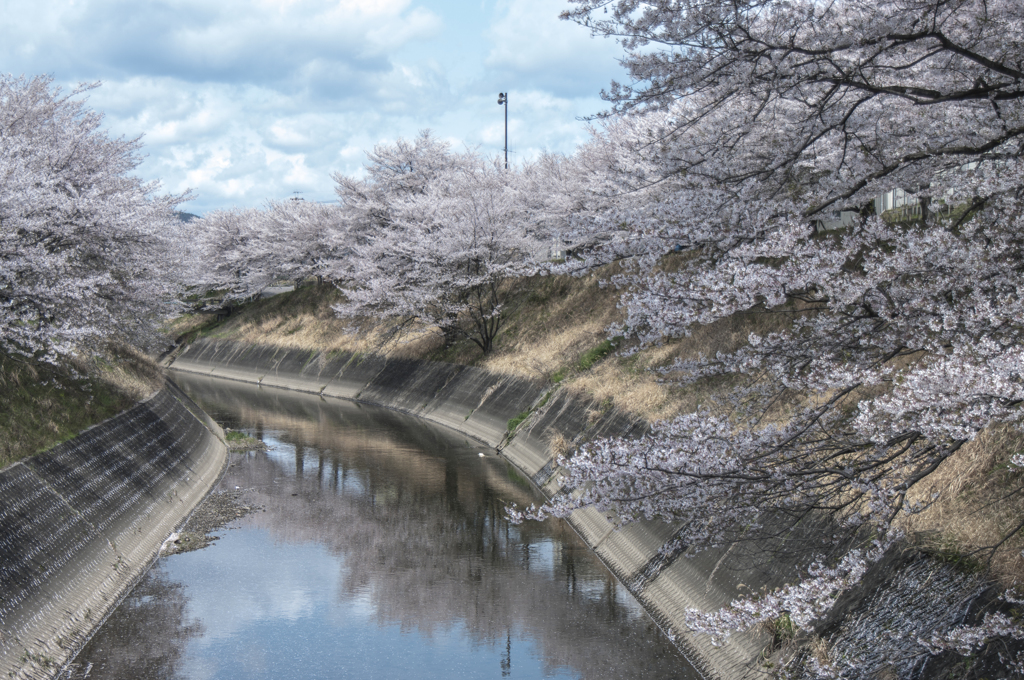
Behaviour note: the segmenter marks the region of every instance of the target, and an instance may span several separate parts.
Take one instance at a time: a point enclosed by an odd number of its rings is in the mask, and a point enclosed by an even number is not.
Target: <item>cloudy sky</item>
[[[89,93],[89,105],[106,114],[105,125],[114,135],[143,136],[147,158],[137,172],[146,179],[159,179],[168,193],[192,189],[196,199],[182,208],[195,213],[234,206],[255,206],[299,192],[308,200],[334,200],[332,171],[357,175],[372,145],[414,135],[427,127],[459,148],[470,147],[490,156],[502,152],[504,118],[496,93],[509,90],[510,161],[530,159],[542,150],[570,152],[587,134],[580,117],[601,111],[600,89],[624,75],[617,61],[621,48],[612,40],[591,37],[586,29],[557,19],[565,0],[0,0],[0,71],[16,75],[50,74],[63,87],[100,80],[102,87]]]

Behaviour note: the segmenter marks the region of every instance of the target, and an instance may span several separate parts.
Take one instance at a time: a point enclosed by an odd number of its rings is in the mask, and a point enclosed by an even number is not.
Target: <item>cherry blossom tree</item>
[[[508,295],[507,280],[535,273],[547,245],[544,233],[538,233],[524,206],[522,192],[516,189],[515,175],[471,152],[452,153],[447,145],[424,133],[413,144],[401,140],[392,146],[374,148],[365,180],[337,177],[344,208],[352,217],[348,255],[336,260],[331,275],[346,294],[347,302],[334,306],[342,317],[366,316],[408,319],[441,329],[447,342],[464,336],[487,353],[501,328]]]
[[[395,201],[423,194],[437,182],[442,173],[472,162],[473,154],[457,154],[451,152],[450,144],[433,136],[429,130],[423,130],[412,142],[401,138],[394,143],[377,145],[367,154],[366,177],[359,179],[338,173],[332,175],[338,185],[336,191],[348,214],[352,216],[355,227],[367,230],[388,227],[394,218],[393,207]]]
[[[592,219],[593,226],[624,224],[644,253],[634,270],[616,278],[628,313],[624,330],[647,344],[674,338],[738,313],[788,318],[783,329],[751,335],[747,345],[665,367],[665,379],[707,385],[712,396],[703,410],[655,426],[643,440],[600,440],[561,460],[567,485],[586,489],[582,496],[561,494],[538,513],[565,514],[586,503],[615,509],[625,522],[641,518],[687,519],[678,541],[694,549],[783,534],[812,518],[830,517],[837,529],[829,563],[815,569],[847,588],[867,557],[847,549],[868,523],[874,536],[887,536],[900,512],[915,512],[934,498],[926,480],[942,463],[991,423],[1019,424],[1024,393],[1024,357],[1021,353],[1024,267],[1024,5],[1007,1],[712,2],[703,0],[575,0],[565,17],[622,40],[632,83],[605,92],[613,108],[592,144],[607,147],[620,196]],[[787,591],[786,608],[809,592],[802,625],[810,627],[830,586]],[[719,635],[726,620],[741,628],[758,617],[739,603],[746,615],[693,620],[695,628]],[[907,191],[910,206],[877,215],[875,197],[896,187]],[[668,250],[686,251],[675,269],[656,266]],[[767,599],[749,602],[754,611],[782,606]],[[1006,537],[978,550],[990,555]]]
[[[287,254],[279,252],[276,234],[270,228],[263,211],[256,209],[235,209],[212,211],[196,222],[201,236],[207,267],[197,292],[218,291],[223,293],[222,301],[226,303],[254,298],[278,278],[278,271]]]
[[[140,140],[113,139],[100,129],[102,116],[88,108],[81,96],[96,85],[85,85],[65,95],[48,77],[22,78],[0,75],[0,350],[11,353],[38,354],[50,360],[116,334],[135,341],[153,329],[154,316],[174,312],[173,303],[196,258],[188,237],[189,228],[172,210],[188,196],[157,195],[158,185],[148,184],[129,174],[139,165]]]
[[[301,200],[270,201],[264,209],[232,209],[211,212],[196,223],[207,265],[201,280],[201,290],[222,290],[224,302],[251,299],[279,279],[300,281],[314,276],[320,282],[334,265],[335,260],[346,252],[346,236],[351,219],[335,204],[323,204]]]
[[[269,203],[264,216],[270,224],[269,229],[276,235],[275,244],[282,249],[280,272],[284,277],[299,281],[315,277],[321,284],[332,262],[343,255],[347,244],[348,226],[350,222],[337,204],[325,204],[297,199]]]

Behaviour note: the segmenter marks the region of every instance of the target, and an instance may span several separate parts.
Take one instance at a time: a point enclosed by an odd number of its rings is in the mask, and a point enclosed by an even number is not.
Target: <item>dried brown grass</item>
[[[671,390],[664,385],[659,383],[648,373],[625,370],[618,362],[613,360],[603,362],[572,380],[567,386],[571,392],[589,397],[602,404],[612,405],[619,410],[641,416],[653,422],[672,417],[680,411],[680,404]]]
[[[1024,495],[1021,488],[1024,474],[1009,463],[1010,456],[1024,449],[1024,435],[1004,424],[989,427],[947,459],[924,482],[915,499],[927,503],[933,493],[939,493],[938,498],[922,512],[901,517],[899,527],[915,538],[922,547],[970,567],[988,567],[995,578],[1006,586],[1024,584],[1024,536],[1018,534],[1010,538],[996,550],[991,549],[1024,520]]]
[[[192,315],[168,324],[168,332],[187,342],[193,336],[202,336],[305,350],[368,352],[407,357],[425,357],[441,343],[441,336],[437,329],[404,320],[340,319],[330,306],[341,301],[341,293],[331,286],[309,285],[292,292],[243,305],[221,322],[209,313]]]
[[[526,282],[531,298],[509,322],[504,339],[497,344],[494,352],[479,362],[480,366],[494,372],[538,380],[547,380],[564,375],[566,388],[602,403],[610,401],[618,408],[652,421],[668,418],[685,410],[692,410],[707,400],[708,384],[679,389],[667,386],[650,369],[668,366],[678,359],[712,357],[718,352],[735,350],[747,342],[751,332],[764,333],[780,330],[789,324],[790,313],[774,312],[742,314],[696,329],[690,336],[658,346],[645,348],[626,359],[611,355],[588,370],[579,370],[578,363],[582,355],[608,338],[610,327],[624,321],[624,313],[618,306],[620,291],[601,283],[618,271],[618,266],[609,266],[584,278],[552,277],[533,279]]]
[[[161,369],[154,359],[136,348],[126,345],[113,345],[108,347],[105,356],[97,357],[88,363],[80,359],[75,362],[79,372],[94,374],[118,393],[133,401],[140,401],[148,398],[164,386],[165,377]]]
[[[547,380],[552,374],[575,363],[581,353],[607,338],[607,327],[622,319],[621,311],[616,308],[617,296],[614,290],[600,287],[601,276],[597,274],[579,278],[565,276],[532,278],[519,283],[518,299],[512,302],[513,311],[500,338],[491,354],[480,361],[480,366],[494,372],[538,380]]]
[[[559,432],[554,432],[550,438],[549,446],[552,454],[556,459],[561,456],[567,456],[570,452],[572,447],[570,442]]]
[[[307,313],[301,313],[283,320],[259,319],[243,321],[231,330],[229,337],[240,341],[306,350],[368,352],[400,356],[418,357],[427,354],[441,342],[440,332],[433,328],[391,320],[380,322],[373,320],[343,320],[335,318],[327,318]]]

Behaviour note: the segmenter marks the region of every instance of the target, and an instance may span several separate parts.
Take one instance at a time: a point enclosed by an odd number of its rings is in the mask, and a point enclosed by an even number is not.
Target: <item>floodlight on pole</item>
[[[507,92],[498,94],[498,105],[504,105],[505,109],[505,145],[504,149],[505,161],[505,169],[508,170],[508,95]]]

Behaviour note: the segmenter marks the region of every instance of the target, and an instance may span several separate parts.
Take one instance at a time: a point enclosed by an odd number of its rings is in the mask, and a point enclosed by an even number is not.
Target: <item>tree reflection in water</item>
[[[529,641],[540,660],[543,676],[556,673],[585,678],[677,678],[698,677],[632,598],[561,521],[512,527],[504,518],[505,503],[537,501],[531,486],[496,456],[477,457],[478,447],[452,433],[398,413],[283,391],[177,376],[182,386],[217,420],[254,432],[270,444],[270,451],[233,457],[221,485],[245,489],[244,503],[266,508],[241,520],[241,526],[268,533],[276,542],[295,545],[317,544],[338,558],[337,599],[368,603],[370,620],[380,629],[391,626],[440,643],[454,635],[469,636],[473,645],[494,650],[494,664],[488,677],[523,677],[516,644]],[[178,639],[192,635],[178,610]],[[151,677],[128,674],[103,677]],[[141,627],[132,633],[149,636]]]
[[[184,585],[170,579],[158,563],[140,582],[111,615],[69,668],[70,674],[61,676],[75,680],[97,677],[121,678],[137,680],[152,680],[175,677],[186,644],[191,638],[201,636],[205,631],[202,623],[187,616],[187,598]]]

